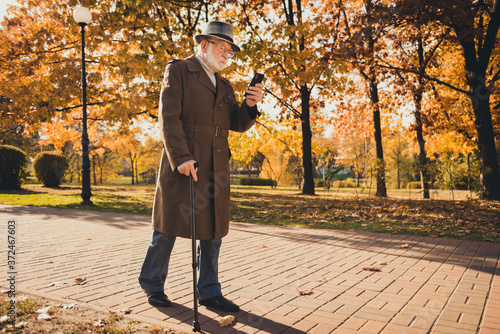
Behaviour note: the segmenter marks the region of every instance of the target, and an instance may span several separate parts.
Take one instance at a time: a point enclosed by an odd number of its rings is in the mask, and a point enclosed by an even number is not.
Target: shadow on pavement
[[[251,312],[246,311],[242,308],[239,312],[231,313],[217,311],[210,309],[212,312],[216,313],[221,317],[229,315],[235,315],[235,321],[232,326],[224,327],[220,327],[218,321],[208,316],[199,313],[199,321],[202,333],[248,333],[248,326],[256,330],[261,330],[274,333],[301,334],[305,334],[305,332],[277,322],[269,319],[264,316],[257,315]],[[160,312],[169,318],[164,320],[171,323],[174,318],[186,325],[192,326],[194,317],[192,309],[180,304],[173,302],[170,308],[155,308]]]
[[[31,215],[39,215],[41,220],[52,220],[56,219],[67,220],[76,220],[80,219],[89,222],[108,225],[120,229],[132,229],[138,227],[151,225],[151,217],[141,215],[94,211],[90,210],[82,210],[42,207],[26,206],[0,205],[0,213],[4,214],[11,215],[13,219],[19,220],[24,216],[29,216],[30,221],[34,219]]]

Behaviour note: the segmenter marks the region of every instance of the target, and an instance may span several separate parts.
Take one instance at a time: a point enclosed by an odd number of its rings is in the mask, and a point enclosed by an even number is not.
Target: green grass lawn
[[[81,195],[81,187],[78,185],[63,185],[58,188],[46,188],[39,184],[25,184],[21,190],[0,192],[0,204],[38,206],[88,210],[105,211],[150,215],[152,211],[152,203],[154,196],[154,186],[109,185],[91,186],[92,196],[91,200],[95,205],[90,207],[80,205],[82,200]]]
[[[293,226],[388,233],[452,238],[470,240],[500,242],[500,203],[477,200],[471,193],[464,191],[432,191],[430,200],[422,200],[419,191],[397,190],[389,190],[389,198],[378,198],[374,196],[375,190],[336,189],[327,191],[320,188],[314,196],[304,195],[296,188],[279,187],[274,189],[267,187],[232,186],[231,221],[270,225]],[[80,205],[81,186],[77,185],[64,185],[59,188],[46,188],[39,184],[25,184],[21,190],[0,192],[0,204],[37,206],[117,212],[150,215],[155,189],[154,185],[138,185],[120,184],[92,186],[92,199],[94,206],[89,207]]]

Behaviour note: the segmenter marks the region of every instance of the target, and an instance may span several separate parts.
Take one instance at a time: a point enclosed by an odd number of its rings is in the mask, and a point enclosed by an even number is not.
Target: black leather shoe
[[[158,307],[168,307],[172,304],[171,303],[167,296],[162,292],[159,292],[155,293],[147,293],[148,303],[153,306]]]
[[[231,301],[222,296],[219,296],[204,300],[199,300],[200,304],[208,307],[212,307],[217,309],[221,311],[234,312],[239,311],[239,306],[238,306]]]

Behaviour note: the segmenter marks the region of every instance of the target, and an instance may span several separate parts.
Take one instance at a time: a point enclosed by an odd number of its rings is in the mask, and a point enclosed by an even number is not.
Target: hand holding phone
[[[254,76],[249,85],[249,87],[254,86],[258,83],[261,83],[265,77],[264,74],[256,72]],[[247,96],[247,94],[245,91],[245,96]]]

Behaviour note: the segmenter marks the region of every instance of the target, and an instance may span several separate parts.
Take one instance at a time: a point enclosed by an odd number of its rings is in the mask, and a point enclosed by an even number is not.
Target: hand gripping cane
[[[193,332],[201,332],[200,325],[198,319],[198,302],[197,279],[197,268],[196,245],[196,227],[195,220],[196,216],[195,207],[195,193],[194,180],[192,175],[190,175],[190,194],[191,216],[191,226],[192,248],[192,258],[193,278],[194,312],[194,319],[192,328]],[[195,168],[198,167],[197,161],[194,165]]]

